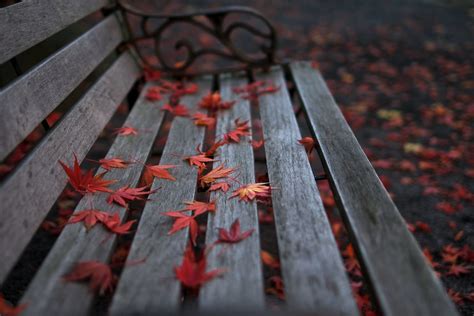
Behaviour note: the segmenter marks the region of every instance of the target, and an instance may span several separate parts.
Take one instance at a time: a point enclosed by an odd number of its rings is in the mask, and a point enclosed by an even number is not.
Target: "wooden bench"
[[[232,108],[217,114],[216,135],[221,135],[233,128],[234,119],[251,120],[251,102],[238,97],[232,90],[253,80],[268,80],[281,88],[277,92],[258,97],[258,111],[263,127],[266,162],[270,184],[278,188],[271,192],[287,309],[325,315],[354,315],[359,314],[341,257],[328,221],[307,154],[297,140],[302,138],[287,86],[286,73],[296,88],[318,147],[318,153],[337,199],[338,205],[379,310],[385,315],[455,315],[455,309],[365,155],[331,95],[320,73],[307,62],[291,62],[260,71],[257,66],[273,66],[273,46],[263,62],[247,60],[247,72],[227,71],[193,77],[192,82],[199,86],[197,93],[185,96],[179,101],[194,112],[200,99],[213,90],[215,80],[223,99],[238,100]],[[102,21],[18,77],[0,90],[0,159],[4,159],[111,54],[118,51],[118,55],[100,77],[76,102],[0,186],[0,283],[4,282],[45,217],[67,184],[67,178],[58,161],[71,162],[73,151],[81,162],[122,101],[142,75],[141,63],[147,60],[138,58],[134,44],[124,22],[124,10],[152,19],[153,15],[125,6],[119,8],[109,7]],[[174,117],[160,163],[180,166],[172,171],[176,181],[155,180],[151,189],[159,189],[146,204],[137,227],[128,258],[130,262],[146,258],[143,264],[125,265],[109,308],[110,315],[145,315],[162,312],[178,312],[182,303],[181,284],[173,275],[173,267],[180,265],[188,240],[187,229],[168,235],[173,220],[159,213],[182,208],[182,202],[194,200],[198,176],[197,169],[182,162],[182,157],[195,154],[195,148],[205,140],[205,128],[196,126],[186,117]],[[224,193],[211,193],[218,211],[208,217],[206,240],[208,245],[217,240],[217,227],[227,227],[238,218],[244,229],[256,229],[251,237],[232,247],[232,251],[214,251],[209,254],[208,269],[226,267],[227,273],[203,286],[198,297],[198,309],[205,312],[227,310],[265,311],[257,205],[226,198]],[[20,301],[28,304],[24,315],[81,315],[89,313],[94,297],[85,284],[68,282],[61,280],[77,262],[92,260],[108,262],[118,238],[99,228],[88,231],[81,225],[66,225]],[[15,57],[77,21],[107,5],[108,1],[79,1],[31,0],[0,8],[0,64],[14,63]],[[151,101],[146,98],[147,89],[154,83],[145,83],[123,126],[135,126],[146,132],[134,137],[116,137],[106,157],[123,157],[146,162],[166,114],[160,110],[167,100]],[[247,141],[218,148],[219,160],[229,166],[239,166],[238,180],[242,183],[255,183],[254,156],[251,144]],[[120,183],[137,187],[144,165],[135,164],[125,169],[113,169],[105,175],[105,179],[120,179]],[[82,199],[74,211],[86,210],[92,201],[94,208],[118,212],[122,220],[128,215],[126,208],[107,204],[103,194],[95,194],[88,200]],[[215,10],[194,15],[206,17],[216,25],[231,11]],[[187,65],[161,66],[172,75],[183,75]],[[166,19],[167,23],[194,18],[194,16],[179,15]],[[241,13],[256,14],[250,10],[233,8]],[[276,45],[274,34],[269,34],[271,45]]]

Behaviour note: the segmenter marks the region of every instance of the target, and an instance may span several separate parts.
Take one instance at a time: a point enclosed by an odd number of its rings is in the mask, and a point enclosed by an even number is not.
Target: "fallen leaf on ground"
[[[216,269],[206,272],[206,268],[207,262],[205,254],[202,254],[201,258],[198,260],[191,246],[186,249],[181,266],[175,267],[175,273],[176,277],[181,283],[185,287],[193,290],[197,290],[201,286],[212,279],[224,273],[226,271],[223,269]]]

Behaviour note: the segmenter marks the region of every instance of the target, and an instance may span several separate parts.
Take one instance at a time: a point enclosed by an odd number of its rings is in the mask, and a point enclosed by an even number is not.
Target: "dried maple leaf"
[[[145,169],[146,167],[145,173],[148,173],[150,176],[158,178],[163,179],[174,181],[177,179],[171,175],[168,170],[176,167],[176,165],[145,165]]]
[[[138,131],[134,128],[129,126],[125,126],[120,128],[115,129],[115,134],[117,134],[121,136],[125,136],[134,135],[134,136],[138,135]]]
[[[239,196],[240,200],[248,202],[254,200],[255,198],[260,199],[265,199],[270,197],[271,193],[272,187],[265,183],[253,183],[242,186],[235,190],[229,198],[231,199]]]
[[[211,185],[208,191],[216,191],[221,190],[223,192],[227,192],[229,190],[230,186],[227,182],[218,182],[220,183],[215,183]]]
[[[190,289],[197,290],[200,286],[225,272],[225,270],[221,269],[216,269],[206,272],[207,259],[204,253],[198,261],[191,246],[189,246],[186,250],[184,254],[183,259],[181,266],[175,267],[175,271],[176,277],[181,283],[185,287]]]
[[[107,200],[109,204],[115,203],[123,207],[126,207],[129,201],[138,200],[143,200],[142,196],[148,195],[153,193],[158,190],[145,190],[149,187],[146,186],[137,188],[130,188],[129,186],[125,186],[120,188],[116,192],[111,192]]]
[[[225,168],[222,164],[217,167],[206,174],[201,176],[200,176],[199,180],[201,187],[206,187],[204,186],[209,185],[216,181],[217,179],[221,179],[229,177],[235,170],[235,168]]]
[[[172,114],[176,116],[180,116],[184,117],[189,116],[189,112],[187,107],[185,105],[179,104],[172,106],[170,104],[166,104],[160,109],[163,111],[167,111]]]
[[[313,138],[309,137],[305,137],[300,140],[298,140],[299,143],[304,146],[305,149],[308,154],[310,154],[314,148],[315,142],[315,141]]]
[[[92,209],[87,209],[89,210],[84,210],[77,212],[76,213],[72,215],[67,224],[72,224],[80,222],[84,222],[84,226],[85,226],[87,230],[89,230],[93,227],[99,222],[103,222],[106,221],[109,216],[109,213],[98,210]]]
[[[219,237],[217,242],[220,243],[237,243],[251,236],[254,231],[254,229],[247,230],[242,232],[240,228],[240,222],[237,218],[231,226],[229,231],[228,231],[223,228],[219,228]]]
[[[209,203],[205,202],[197,201],[193,201],[191,202],[185,202],[186,206],[184,210],[187,211],[193,211],[194,216],[197,216],[203,214],[207,212],[215,212],[216,208],[215,201],[210,201]]]
[[[216,121],[217,120],[213,117],[207,116],[207,115],[203,113],[197,112],[192,117],[193,120],[195,125],[200,126],[205,126],[210,128],[213,127]]]
[[[74,155],[74,161],[73,168],[70,168],[61,161],[58,161],[68,176],[69,182],[77,192],[83,194],[99,192],[112,192],[108,187],[109,185],[116,182],[118,180],[103,180],[103,173],[94,176],[92,169],[82,173],[76,155]]]
[[[20,314],[27,306],[27,304],[22,304],[18,306],[15,307],[10,304],[4,299],[2,295],[0,295],[0,315],[5,316],[16,316]]]
[[[101,295],[112,291],[117,281],[117,277],[113,275],[112,271],[109,265],[100,262],[94,261],[86,261],[77,263],[71,272],[63,277],[64,280],[71,282],[80,281],[84,281],[89,280],[89,287],[92,292],[97,292]]]
[[[248,121],[240,122],[238,118],[234,121],[236,128],[233,130],[225,134],[224,135],[223,137],[226,142],[236,142],[236,143],[240,142],[241,138],[242,137],[251,135],[250,130],[250,126],[248,125]]]
[[[215,93],[210,93],[202,98],[202,99],[199,104],[199,107],[213,111],[223,110],[224,109],[228,109],[234,105],[236,101],[227,101],[225,102],[223,101],[219,92],[213,92]]]
[[[179,211],[172,211],[163,213],[163,215],[175,218],[175,222],[174,222],[172,227],[168,234],[169,235],[173,234],[178,231],[189,227],[189,230],[192,243],[195,245],[198,233],[198,225],[195,219],[195,215],[187,215]]]

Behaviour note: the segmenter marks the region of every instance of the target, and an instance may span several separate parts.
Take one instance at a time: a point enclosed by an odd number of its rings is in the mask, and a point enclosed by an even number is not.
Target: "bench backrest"
[[[140,74],[138,65],[127,51],[111,57],[125,38],[120,23],[120,12],[112,12],[84,33],[37,64],[24,74],[20,74],[0,91],[0,160],[4,160],[14,149],[96,69],[107,59],[112,59],[111,64],[95,82],[55,125],[2,183],[0,187],[1,210],[0,215],[0,250],[2,257],[0,268],[0,283],[2,283],[67,183],[66,177],[57,160],[69,161],[72,151],[82,160]],[[25,1],[0,9],[0,64],[3,68],[16,63],[15,57],[27,50],[77,21],[103,8],[110,1],[102,0],[72,1],[35,0]]]

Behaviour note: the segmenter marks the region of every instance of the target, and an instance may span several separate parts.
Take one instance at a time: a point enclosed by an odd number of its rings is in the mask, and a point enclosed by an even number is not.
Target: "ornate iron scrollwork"
[[[207,73],[213,73],[258,67],[265,68],[276,64],[276,56],[277,40],[275,28],[263,15],[251,8],[236,6],[200,11],[189,14],[164,15],[153,12],[146,12],[134,7],[123,1],[119,0],[118,4],[125,13],[125,23],[131,36],[129,43],[134,46],[139,57],[145,66],[153,69],[157,69],[177,76]],[[170,63],[161,48],[164,32],[177,23],[184,23],[195,27],[210,35],[220,43],[221,48],[198,47],[190,40],[185,38],[175,41],[174,50],[178,51],[184,49],[186,58],[178,63]],[[209,70],[190,70],[198,59],[207,55],[218,56],[238,63],[238,66]],[[232,36],[238,30],[243,30],[254,36],[262,42],[258,47],[259,51],[255,54],[246,52],[237,46]],[[154,52],[159,63],[153,66],[148,60],[140,47],[139,42],[154,40]],[[138,17],[140,21],[141,35],[135,35],[128,14]],[[259,21],[266,30],[260,30],[248,22],[248,15]],[[161,24],[150,31],[150,20],[160,20]],[[237,20],[226,19],[231,15],[247,15],[247,19],[241,18]],[[188,32],[189,37],[193,34]]]

